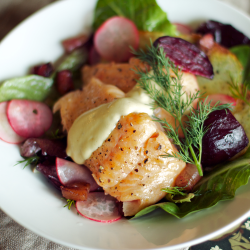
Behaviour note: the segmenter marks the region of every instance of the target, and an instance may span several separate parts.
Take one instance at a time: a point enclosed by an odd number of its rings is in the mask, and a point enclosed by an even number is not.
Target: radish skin
[[[136,50],[139,45],[139,32],[135,24],[130,20],[126,18],[122,17],[115,16],[115,17],[110,18],[101,25],[96,32],[94,38],[94,45],[96,49],[100,56],[106,60],[117,62],[126,62],[129,58],[133,56],[130,46]]]
[[[10,125],[6,114],[8,102],[1,102],[0,105],[0,139],[8,143],[13,144],[18,144],[24,141],[27,138],[19,136],[16,132],[15,134],[15,132]]]
[[[52,123],[53,117],[52,112],[49,107],[45,104],[41,102],[26,100],[10,100],[7,106],[7,115],[10,125],[15,132],[20,136],[28,138],[35,137],[39,137],[43,135],[50,127]]]

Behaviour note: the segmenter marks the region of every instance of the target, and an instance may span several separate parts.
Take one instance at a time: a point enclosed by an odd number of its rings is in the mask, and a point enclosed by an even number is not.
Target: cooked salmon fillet
[[[64,130],[69,131],[69,130],[76,118],[85,112],[99,106],[99,105],[113,101],[114,99],[121,98],[125,96],[124,92],[112,85],[103,84],[101,81],[95,78],[92,78],[89,83],[80,90],[73,91],[62,97],[56,102],[53,108],[54,113],[59,110],[61,115],[61,120]]]
[[[82,78],[84,85],[88,83],[92,77],[99,78],[103,83],[113,85],[117,87],[126,93],[132,89],[136,85],[138,78],[139,80],[139,75],[133,71],[139,69],[145,72],[150,68],[146,64],[136,58],[131,58],[129,63],[105,63],[107,64],[102,63],[92,66],[87,65],[83,67],[82,72]]]
[[[110,194],[122,202],[135,201],[130,209],[124,208],[125,216],[133,215],[141,209],[158,201],[164,197],[165,193],[161,191],[161,188],[173,186],[176,178],[185,167],[186,163],[175,158],[170,157],[166,158],[162,157],[166,152],[171,154],[175,149],[165,134],[160,130],[155,122],[145,113],[133,113],[126,116],[122,116],[116,127],[102,145],[84,163],[92,172],[93,176],[99,185],[102,186],[106,194]]]

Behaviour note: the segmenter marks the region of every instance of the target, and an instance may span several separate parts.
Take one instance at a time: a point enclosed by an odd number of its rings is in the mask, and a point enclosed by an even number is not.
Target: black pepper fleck
[[[123,128],[122,127],[121,123],[119,123],[117,128],[119,129]]]

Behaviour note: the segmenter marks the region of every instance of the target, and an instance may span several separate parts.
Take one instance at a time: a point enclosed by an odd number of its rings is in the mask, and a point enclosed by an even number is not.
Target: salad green
[[[178,205],[173,202],[162,202],[148,207],[142,210],[136,214],[133,218],[137,218],[147,214],[153,211],[158,208],[160,208],[178,218],[182,218],[190,214],[198,211],[203,209],[211,207],[215,205],[220,201],[233,199],[235,195],[236,190],[241,186],[247,184],[250,176],[250,148],[244,155],[237,159],[233,161],[222,164],[218,166],[209,174],[203,177],[198,183],[194,189],[195,195],[192,199],[192,201],[179,204]]]
[[[95,30],[109,18],[113,16],[120,16],[125,17],[133,21],[137,25],[138,30],[154,32],[152,31],[161,32],[165,35],[168,35],[172,36],[176,35],[176,27],[168,21],[167,15],[158,5],[155,0],[99,0],[96,5],[94,16],[93,28]]]

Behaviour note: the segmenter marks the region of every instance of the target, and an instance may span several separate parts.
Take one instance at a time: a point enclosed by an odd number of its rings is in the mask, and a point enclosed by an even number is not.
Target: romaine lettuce
[[[174,25],[168,20],[167,15],[158,5],[155,0],[99,0],[97,3],[94,14],[94,18],[93,27],[95,30],[104,22],[109,18],[113,16],[120,16],[125,17],[133,21],[137,25],[138,30],[147,31],[154,32],[152,31],[158,32],[162,32],[166,35],[172,36],[176,34],[176,29]]]

